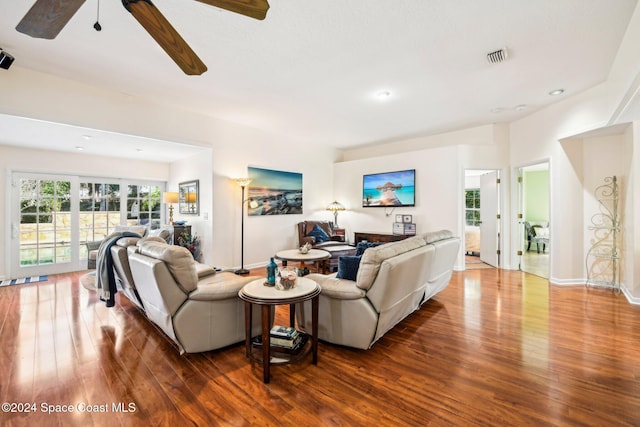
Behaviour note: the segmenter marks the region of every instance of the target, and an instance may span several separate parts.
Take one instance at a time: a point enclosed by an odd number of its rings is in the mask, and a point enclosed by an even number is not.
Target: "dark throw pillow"
[[[380,245],[382,243],[378,242],[374,242],[362,241],[357,244],[355,256],[360,256],[364,254],[365,250],[371,247],[375,247]]]
[[[307,237],[314,237],[316,243],[321,243],[329,240],[329,236],[317,223],[312,230],[307,234]]]
[[[359,266],[361,258],[360,256],[342,256],[338,258],[338,269],[337,273],[336,278],[345,279],[355,281],[356,279]]]

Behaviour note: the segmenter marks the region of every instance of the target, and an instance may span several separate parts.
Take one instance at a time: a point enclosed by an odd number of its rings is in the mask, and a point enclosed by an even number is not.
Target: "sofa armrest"
[[[98,241],[91,241],[86,242],[87,249],[88,251],[97,250],[99,249],[100,245],[102,242],[102,240]]]
[[[333,241],[341,242],[345,242],[345,237],[341,235],[334,235],[330,237],[330,240]]]
[[[239,276],[230,272],[222,272],[204,277],[198,281],[196,289],[189,294],[189,299],[202,301],[219,300],[233,298],[239,298],[238,293],[243,286],[250,282],[259,278],[256,276]]]
[[[310,274],[304,277],[313,280],[320,285],[322,289],[321,293],[322,295],[336,299],[347,300],[353,300],[365,297],[366,292],[356,286],[356,282],[349,280],[336,278],[336,272],[330,275],[314,274]]]
[[[216,272],[214,268],[205,264],[196,261],[195,264],[196,271],[199,279],[215,274],[216,274]]]
[[[323,282],[321,294],[335,299],[348,300],[353,300],[365,297],[366,293],[365,291],[357,287],[355,281],[331,277]]]

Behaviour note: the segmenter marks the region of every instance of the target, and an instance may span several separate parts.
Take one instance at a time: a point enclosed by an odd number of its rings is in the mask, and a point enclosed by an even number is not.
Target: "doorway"
[[[521,242],[519,251],[520,259],[520,270],[545,278],[549,279],[549,269],[550,253],[552,249],[550,231],[550,219],[549,162],[545,161],[519,168],[517,172],[518,181],[519,219],[519,233],[521,237]]]
[[[500,267],[500,233],[499,172],[495,170],[465,170],[465,203],[464,207],[465,229],[465,268],[470,269]]]

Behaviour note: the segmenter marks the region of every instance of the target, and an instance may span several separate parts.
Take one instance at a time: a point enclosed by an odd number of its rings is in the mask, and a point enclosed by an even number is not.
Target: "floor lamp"
[[[245,275],[250,273],[250,271],[244,268],[244,215],[245,193],[245,187],[253,180],[250,178],[238,178],[234,181],[241,187],[242,191],[242,196],[241,225],[241,268],[235,271],[234,273],[240,275]]]

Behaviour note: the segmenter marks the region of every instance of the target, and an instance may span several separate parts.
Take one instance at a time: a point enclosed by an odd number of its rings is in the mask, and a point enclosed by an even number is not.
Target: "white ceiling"
[[[637,0],[324,0],[320,1],[270,0],[271,8],[263,22],[188,0],[154,0],[156,5],[210,69],[201,76],[185,76],[117,0],[100,1],[101,33],[93,30],[99,0],[88,0],[54,41],[31,38],[14,30],[35,0],[4,1],[0,18],[0,46],[16,58],[11,69],[23,67],[64,77],[191,110],[222,119],[294,137],[303,142],[327,144],[342,148],[431,134],[490,123],[512,121],[553,102],[589,88],[606,79]],[[0,126],[14,126],[11,143],[37,145],[42,140],[32,126],[26,134],[22,121],[0,116]],[[488,64],[485,54],[504,47],[508,48],[509,60],[499,64]],[[107,134],[111,141],[110,153],[116,143],[136,146],[123,135]],[[392,93],[384,102],[374,96],[382,89]],[[553,98],[547,93],[556,88],[566,89],[564,94]],[[51,149],[57,141],[47,132],[46,148]],[[78,128],[77,132],[83,136],[90,130]]]

